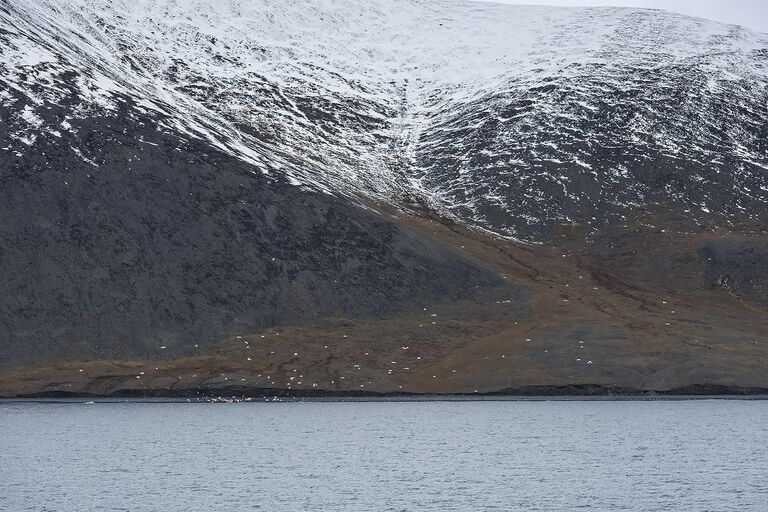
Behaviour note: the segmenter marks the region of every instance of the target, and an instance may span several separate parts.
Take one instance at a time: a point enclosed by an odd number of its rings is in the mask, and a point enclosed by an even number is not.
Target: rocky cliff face
[[[694,385],[767,388],[766,227],[768,220],[768,35],[660,11],[599,8],[575,9],[432,1],[194,1],[16,0],[0,2],[0,264],[3,292],[0,307],[0,393],[219,388],[238,383],[256,389],[306,389],[311,369],[313,390],[431,391],[471,392],[542,386],[591,385],[663,390]],[[242,339],[263,344],[259,357],[245,356]],[[150,379],[143,366],[161,373]]]

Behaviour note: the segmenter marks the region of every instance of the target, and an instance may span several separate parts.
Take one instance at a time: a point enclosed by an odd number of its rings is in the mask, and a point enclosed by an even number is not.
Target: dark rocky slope
[[[68,133],[38,141],[33,151],[20,155],[0,151],[0,287],[0,368],[71,359],[169,358],[185,355],[232,335],[254,332],[273,325],[296,325],[323,317],[386,318],[410,308],[467,297],[479,286],[498,286],[502,280],[487,268],[449,248],[351,203],[264,177],[261,171],[209,147],[156,131],[155,122],[124,104],[118,118],[72,120],[78,140]],[[96,158],[92,166],[70,149],[79,146]],[[0,131],[0,146],[9,142]]]

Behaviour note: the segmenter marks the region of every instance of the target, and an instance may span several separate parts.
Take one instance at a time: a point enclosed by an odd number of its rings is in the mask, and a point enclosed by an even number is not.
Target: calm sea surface
[[[503,402],[157,404],[34,404],[0,403],[0,511],[120,511],[481,511],[490,510],[517,511],[768,511],[768,401],[587,402],[583,401]]]

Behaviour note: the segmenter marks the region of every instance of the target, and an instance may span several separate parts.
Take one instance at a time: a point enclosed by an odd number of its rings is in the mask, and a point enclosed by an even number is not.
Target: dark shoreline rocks
[[[137,400],[144,399],[191,399],[197,401],[224,400],[247,401],[255,401],[273,398],[286,399],[310,399],[334,401],[369,399],[402,401],[409,400],[423,401],[438,400],[470,400],[498,398],[579,398],[660,399],[716,397],[764,397],[768,400],[768,388],[751,388],[706,384],[694,385],[668,390],[646,390],[587,384],[563,386],[531,386],[494,392],[449,394],[429,393],[383,393],[360,391],[341,392],[317,390],[300,390],[233,387],[168,390],[126,390],[104,395],[98,395],[86,393],[46,392],[10,397],[0,397],[0,399],[63,399],[68,400],[96,398]]]

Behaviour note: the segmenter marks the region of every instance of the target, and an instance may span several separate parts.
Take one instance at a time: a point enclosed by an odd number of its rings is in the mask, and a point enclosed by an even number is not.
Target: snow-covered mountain
[[[136,108],[158,117],[162,129],[200,140],[259,168],[262,172],[329,193],[396,205],[431,209],[503,235],[542,241],[558,225],[579,224],[586,234],[660,205],[692,220],[715,217],[721,222],[756,220],[768,203],[768,35],[662,11],[610,8],[558,8],[426,0],[231,0],[12,0],[0,6],[1,98],[3,108],[13,108],[5,151],[33,151],[37,138],[58,136],[81,114],[119,115],[118,104],[129,98]],[[51,105],[60,105],[76,92],[78,103],[56,118],[45,117]],[[101,156],[79,146],[71,150],[96,166]]]
[[[686,392],[764,392],[768,385],[768,35],[656,10],[516,6],[444,0],[0,0],[0,396],[42,393],[210,393],[240,385],[246,392],[474,392],[536,389],[548,393],[679,390]]]

